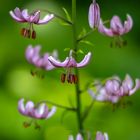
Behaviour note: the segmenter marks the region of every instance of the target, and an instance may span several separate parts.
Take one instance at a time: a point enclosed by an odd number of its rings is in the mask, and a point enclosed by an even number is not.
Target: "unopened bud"
[[[89,8],[89,15],[88,16],[89,24],[91,28],[95,28],[99,26],[100,20],[100,8],[98,4],[97,2],[96,4],[96,0],[93,0],[93,1]]]

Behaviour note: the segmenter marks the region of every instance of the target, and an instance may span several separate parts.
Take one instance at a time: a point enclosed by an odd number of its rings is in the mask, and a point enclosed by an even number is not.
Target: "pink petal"
[[[34,117],[40,119],[38,118],[42,119],[40,118],[46,118],[48,114],[48,108],[44,102],[43,104],[40,104],[36,109],[35,107],[34,113]]]
[[[132,28],[133,24],[133,21],[130,15],[128,13],[127,17],[127,21],[124,22],[124,31],[125,33],[129,32]]]
[[[56,111],[56,107],[54,105],[51,110],[50,112],[49,110],[48,116],[45,118],[51,118],[49,117],[53,116]]]
[[[77,134],[76,140],[83,140],[82,136],[79,132],[79,134]]]
[[[111,28],[115,35],[122,35],[124,32],[124,28],[119,17],[117,16],[113,16],[112,20],[111,18],[111,21],[110,25],[111,23]]]
[[[24,99],[23,98],[19,100],[18,103],[18,109],[21,114],[25,115],[25,110],[24,103]]]
[[[64,62],[60,62],[51,56],[49,56],[48,59],[51,63],[53,66],[58,67],[66,67],[68,62],[69,62],[69,57],[66,58]]]
[[[140,80],[138,79],[136,79],[135,83],[135,87],[131,90],[129,92],[129,96],[133,94],[139,89],[140,89]]]
[[[28,22],[30,21],[28,21],[30,16],[30,14],[29,16],[28,11],[29,10],[25,9],[22,11],[22,15],[24,19]]]
[[[98,31],[103,34],[108,36],[113,37],[114,35],[112,31],[112,29],[109,29],[104,26],[102,20],[100,20],[100,25],[99,23]]]
[[[74,139],[72,135],[69,135],[68,140],[74,140]]]
[[[23,18],[19,18],[18,15],[17,17],[13,11],[11,11],[9,12],[13,19],[14,19],[18,22],[26,22]]]
[[[40,11],[36,11],[36,12],[30,15],[29,22],[32,23],[38,24],[40,17]]]
[[[46,24],[47,23],[54,18],[54,15],[52,14],[48,14],[50,15],[47,15],[42,19],[38,21],[39,22],[35,24]]]
[[[83,67],[87,65],[88,64],[91,57],[91,52],[90,52],[86,55],[85,55],[84,59],[79,63],[77,63],[77,67],[80,68],[78,67]]]
[[[25,106],[25,115],[32,117],[34,107],[34,103],[32,101],[28,101]]]

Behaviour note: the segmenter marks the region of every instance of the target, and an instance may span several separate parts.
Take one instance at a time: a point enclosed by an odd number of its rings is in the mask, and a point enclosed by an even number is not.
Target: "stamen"
[[[25,27],[24,29],[23,27],[21,30],[21,34],[23,37],[26,31]]]
[[[35,39],[36,37],[36,33],[33,29],[32,34],[32,39]]]
[[[61,76],[61,82],[64,83],[66,78],[66,74],[63,73]]]
[[[77,85],[78,79],[77,75],[72,74],[72,81],[75,85],[76,83]]]

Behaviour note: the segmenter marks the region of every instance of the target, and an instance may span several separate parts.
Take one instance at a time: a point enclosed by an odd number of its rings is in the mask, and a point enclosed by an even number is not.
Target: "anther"
[[[66,78],[66,74],[63,73],[61,76],[61,82],[64,83]]]
[[[32,39],[35,39],[36,37],[36,33],[33,29],[32,34]]]

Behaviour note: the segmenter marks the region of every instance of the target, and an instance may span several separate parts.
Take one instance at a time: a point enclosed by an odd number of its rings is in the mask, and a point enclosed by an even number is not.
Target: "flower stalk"
[[[80,86],[79,82],[80,84],[79,72],[77,68],[75,68],[75,74],[77,75],[78,79],[77,85],[76,83],[75,86],[76,100],[77,108],[77,112],[76,110],[77,115],[78,127],[80,128],[78,128],[80,133],[84,132],[83,131],[83,124],[81,116],[81,100],[80,96],[81,90],[80,91]],[[73,26],[72,24],[73,36],[73,47],[75,52],[77,52],[77,45],[78,47],[77,41],[76,26],[76,0],[72,0],[72,18]],[[77,59],[77,53],[75,53],[75,59]]]

